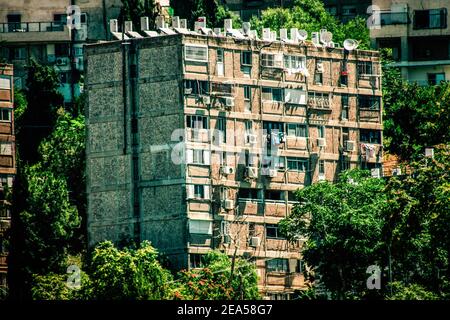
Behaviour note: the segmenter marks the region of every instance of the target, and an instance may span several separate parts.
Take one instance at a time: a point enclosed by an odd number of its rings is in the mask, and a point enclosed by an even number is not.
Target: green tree
[[[140,17],[149,17],[149,26],[152,30],[155,26],[155,22],[156,18],[160,13],[159,8],[156,4],[156,0],[122,0],[122,5],[118,20],[121,25],[125,21],[132,21],[134,30],[140,30],[141,27],[140,22]]]
[[[52,131],[56,120],[56,112],[59,107],[63,105],[63,97],[58,91],[60,80],[54,68],[41,65],[34,60],[31,60],[29,67],[25,93],[28,104],[25,113],[20,114],[20,120],[17,124],[18,132],[16,136],[20,157],[23,161],[33,163],[37,161],[38,157],[38,147],[42,140],[48,136]],[[22,99],[19,100],[23,103]]]
[[[96,246],[89,260],[87,271],[90,278],[90,284],[86,286],[82,286],[82,290],[90,290],[92,299],[111,300],[152,300],[165,299],[171,296],[171,285],[172,277],[170,273],[161,266],[158,260],[158,254],[148,241],[142,242],[139,248],[135,249],[126,248],[122,250],[117,249],[110,241],[105,241]]]
[[[181,18],[185,18],[188,20],[188,24],[192,29],[196,20],[202,16],[206,17],[208,27],[212,28],[219,27],[223,28],[224,19],[233,19],[233,27],[237,29],[241,26],[242,22],[239,16],[235,14],[226,7],[222,5],[216,0],[171,0],[171,5],[174,9],[174,13]]]
[[[312,269],[313,273],[320,275],[320,281],[332,294],[335,299],[354,298],[363,295],[366,290],[367,268],[372,265],[380,264],[380,251],[383,245],[380,240],[382,232],[382,208],[386,198],[383,193],[384,185],[383,180],[370,178],[367,171],[354,170],[341,174],[337,183],[333,184],[328,182],[314,184],[297,191],[298,204],[294,207],[290,216],[281,221],[280,227],[289,240],[296,240],[300,238],[308,238],[302,251],[303,259]]]
[[[226,254],[216,251],[212,251],[203,256],[203,268],[197,270],[185,271],[179,272],[178,285],[175,290],[174,297],[178,299],[199,300],[241,300],[258,299],[259,295],[257,285],[257,276],[255,266],[244,259],[237,258],[234,262]]]
[[[296,28],[306,30],[309,34],[325,29],[333,33],[333,41],[342,44],[345,39],[350,38],[360,41],[359,49],[370,49],[370,40],[369,31],[366,26],[366,22],[364,18],[358,17],[345,24],[341,23],[325,10],[323,2],[319,0],[295,0],[293,8],[270,8],[263,11],[260,18],[254,16],[251,20],[251,24],[253,28],[261,32],[262,28],[270,28],[273,30],[278,30],[282,28]]]

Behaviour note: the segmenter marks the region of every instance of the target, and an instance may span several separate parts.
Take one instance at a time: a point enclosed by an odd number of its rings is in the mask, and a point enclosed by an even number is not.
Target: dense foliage
[[[188,20],[188,24],[192,29],[194,26],[194,22],[200,17],[206,17],[207,26],[211,28],[218,27],[223,28],[224,19],[233,19],[233,28],[240,28],[242,22],[239,16],[230,11],[228,8],[220,4],[220,1],[216,0],[172,0],[171,5],[174,9],[174,13],[175,15]]]
[[[366,25],[366,20],[360,16],[344,24],[339,21],[325,10],[323,2],[319,0],[295,0],[293,8],[271,8],[263,11],[260,18],[254,17],[251,21],[252,28],[261,32],[262,28],[270,28],[277,31],[281,28],[296,28],[306,30],[311,37],[311,32],[317,32],[322,29],[326,29],[333,33],[333,41],[341,45],[345,39],[350,38],[360,41],[359,49],[370,49],[370,40],[369,31]]]
[[[345,298],[349,299],[374,297],[392,299],[403,297],[413,297],[412,290],[416,290],[417,297],[431,297],[450,298],[450,242],[447,237],[450,232],[450,154],[448,146],[442,146],[436,150],[436,158],[411,164],[413,175],[401,179],[393,178],[387,181],[368,177],[368,173],[352,171],[343,174],[335,185],[327,182],[315,184],[302,189],[297,192],[299,202],[290,216],[281,222],[281,228],[290,240],[294,240],[304,236],[308,239],[303,250],[303,257],[312,270],[309,276],[320,275],[320,281],[334,298]],[[372,265],[378,265],[382,271],[382,289],[369,291],[366,286],[366,269]]]
[[[412,159],[417,161],[423,154],[425,148],[443,143],[450,144],[450,83],[446,82],[440,83],[434,86],[421,86],[416,83],[410,83],[402,79],[400,72],[397,68],[390,66],[391,61],[389,52],[384,50],[383,55],[384,60],[383,69],[384,133],[385,146],[390,153],[397,154],[404,160]]]
[[[156,17],[160,14],[158,7],[155,0],[122,0],[122,5],[119,17],[118,18],[119,24],[122,25],[124,21],[132,21],[134,30],[141,30],[141,25],[140,21],[141,17],[149,17],[149,25],[150,29],[154,29]]]

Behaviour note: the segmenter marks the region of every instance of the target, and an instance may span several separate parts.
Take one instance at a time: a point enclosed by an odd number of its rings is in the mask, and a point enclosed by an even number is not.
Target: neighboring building
[[[319,180],[334,181],[341,170],[358,167],[380,169],[382,161],[382,118],[379,55],[374,51],[345,52],[341,49],[317,48],[310,42],[298,43],[202,35],[182,29],[165,28],[149,37],[95,44],[86,46],[87,132],[87,151],[88,237],[90,246],[106,238],[120,244],[130,240],[150,240],[154,246],[169,257],[173,268],[195,268],[201,265],[202,254],[216,248],[251,259],[257,267],[261,292],[272,298],[284,298],[295,290],[306,288],[301,272],[304,267],[300,250],[304,240],[290,243],[280,235],[277,225],[280,220],[287,216],[295,203],[294,191]]]
[[[270,7],[288,7],[293,4],[294,0],[222,0],[222,3],[228,7],[232,11],[236,13],[241,17],[243,21],[250,21],[252,16],[260,16],[262,10],[266,9]]]
[[[392,48],[396,62],[394,66],[401,67],[403,77],[412,82],[416,82],[421,85],[434,84],[450,79],[450,29],[448,21],[448,13],[450,6],[450,2],[446,0],[438,0],[422,1],[418,0],[398,1],[393,5],[391,1],[383,0],[374,0],[373,4],[380,8],[380,28],[371,30],[373,48]]]
[[[0,0],[0,58],[14,64],[15,74],[15,85],[17,89],[24,87],[27,74],[27,66],[31,57],[44,64],[53,65],[61,78],[61,86],[60,91],[63,95],[66,103],[71,103],[79,94],[81,89],[78,80],[83,70],[83,44],[91,42],[96,42],[100,40],[109,40],[108,21],[112,18],[117,18],[121,5],[121,0],[80,0],[76,1],[64,0],[41,1],[43,0],[18,1]],[[67,7],[72,4],[80,6],[81,12],[81,29],[71,31],[67,26]]]
[[[11,223],[10,206],[6,199],[7,195],[12,189],[14,176],[16,172],[15,165],[15,139],[14,132],[13,85],[13,66],[6,64],[0,64],[0,299],[5,297],[7,290],[7,277],[8,267],[7,263],[8,245],[7,233]]]
[[[372,0],[323,0],[326,10],[333,15],[343,22],[347,22],[353,19],[357,16],[368,16],[367,12],[372,3]]]

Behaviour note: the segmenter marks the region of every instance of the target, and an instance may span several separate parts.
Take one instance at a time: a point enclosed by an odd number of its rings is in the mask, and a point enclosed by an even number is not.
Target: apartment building
[[[421,85],[434,84],[450,79],[450,28],[448,24],[448,11],[450,7],[449,1],[441,0],[420,1],[416,0],[400,1],[374,0],[373,4],[379,7],[379,16],[374,20],[379,22],[378,27],[371,30],[372,43],[374,48],[392,48],[395,61],[394,65],[401,68],[403,77],[412,82],[416,82]]]
[[[294,292],[305,288],[301,250],[304,239],[289,243],[279,232],[278,222],[289,214],[296,201],[294,191],[322,180],[333,181],[341,170],[358,167],[371,168],[376,175],[382,164],[382,117],[379,56],[377,52],[324,47],[297,40],[297,30],[293,29],[291,38],[286,36],[287,30],[280,31],[283,41],[266,29],[261,40],[234,30],[227,21],[225,30],[199,28],[197,33],[178,26],[186,24],[175,22],[172,28],[163,25],[156,31],[143,31],[140,37],[86,46],[87,132],[87,151],[88,236],[90,245],[106,239],[121,243],[131,240],[150,240],[154,246],[169,257],[174,269],[200,267],[202,262],[202,255],[213,249],[220,249],[231,256],[235,254],[253,261],[257,266],[260,291],[269,298],[286,298]]]
[[[372,4],[372,0],[323,0],[324,5],[326,10],[331,14],[338,18],[341,22],[347,22],[353,19],[357,16],[368,16],[367,12],[369,8]]]
[[[7,278],[8,266],[7,262],[8,248],[8,231],[10,227],[11,220],[10,209],[10,204],[7,200],[7,195],[12,189],[14,176],[16,172],[15,165],[15,147],[14,124],[13,93],[13,65],[0,64],[0,299],[5,298],[7,291]]]
[[[52,65],[60,76],[61,80],[60,90],[66,103],[72,103],[82,89],[78,83],[83,70],[83,45],[87,43],[110,39],[108,23],[109,19],[116,18],[119,14],[121,6],[121,0],[79,0],[75,1],[65,0],[49,0],[45,1],[37,0],[18,0],[14,1],[0,0],[0,58],[14,65],[15,75],[15,85],[17,89],[24,88],[27,74],[27,67],[31,57],[44,64]],[[67,25],[67,8],[71,5],[79,5],[81,29],[70,29]]]

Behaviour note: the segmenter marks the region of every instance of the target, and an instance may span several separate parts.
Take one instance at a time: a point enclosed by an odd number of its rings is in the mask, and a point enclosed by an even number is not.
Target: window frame
[[[186,61],[195,62],[199,62],[203,63],[208,62],[208,46],[206,45],[198,45],[186,44],[184,47],[184,60]],[[204,54],[195,54],[194,50],[198,49],[200,53],[202,50]],[[192,51],[188,53],[188,49]],[[196,56],[200,57],[198,58],[194,57]]]
[[[252,66],[252,51],[242,51],[241,54],[241,65],[244,66]]]
[[[308,170],[309,164],[309,162],[307,158],[293,157],[287,157],[287,169],[290,171],[304,172],[305,174]],[[295,167],[291,165],[295,163]]]

